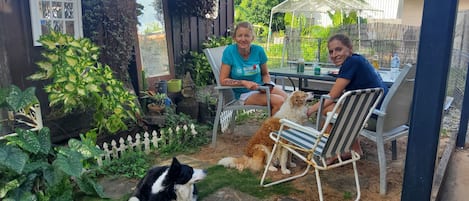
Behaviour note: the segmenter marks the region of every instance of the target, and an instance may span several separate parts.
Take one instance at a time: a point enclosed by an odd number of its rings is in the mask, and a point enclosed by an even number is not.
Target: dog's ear
[[[181,164],[180,163],[175,156],[174,158],[173,156],[173,159],[169,169],[170,172],[179,172],[181,168]]]

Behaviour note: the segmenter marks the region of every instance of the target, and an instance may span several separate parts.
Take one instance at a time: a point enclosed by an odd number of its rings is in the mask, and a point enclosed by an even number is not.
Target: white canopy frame
[[[276,13],[287,13],[291,12],[293,16],[310,14],[315,13],[327,13],[327,11],[341,10],[346,12],[349,11],[357,11],[358,19],[358,26],[360,27],[361,23],[360,18],[362,11],[373,11],[384,12],[381,10],[375,9],[365,2],[358,0],[285,0],[271,9],[271,12],[269,24],[269,29],[267,43],[267,49],[269,49],[269,46],[272,35],[272,25],[273,15]],[[360,50],[360,37],[359,40],[359,48]],[[360,35],[360,28],[359,31],[359,37]]]

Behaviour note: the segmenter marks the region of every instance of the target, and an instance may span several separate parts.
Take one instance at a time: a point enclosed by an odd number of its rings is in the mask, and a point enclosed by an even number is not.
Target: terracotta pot
[[[156,113],[160,114],[164,112],[165,106],[166,105],[160,105],[152,103],[151,103],[147,105],[147,107],[150,113]]]

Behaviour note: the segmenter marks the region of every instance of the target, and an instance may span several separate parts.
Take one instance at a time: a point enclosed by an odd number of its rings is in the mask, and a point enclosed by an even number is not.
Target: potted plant
[[[166,101],[168,98],[166,94],[164,93],[157,93],[153,91],[144,91],[143,94],[142,99],[146,99],[146,105],[149,112],[152,113],[160,114],[163,113],[166,105]]]
[[[198,121],[202,123],[213,123],[216,111],[217,98],[213,96],[213,94],[207,89],[203,89],[198,91],[197,95],[197,99],[199,110],[199,112]]]

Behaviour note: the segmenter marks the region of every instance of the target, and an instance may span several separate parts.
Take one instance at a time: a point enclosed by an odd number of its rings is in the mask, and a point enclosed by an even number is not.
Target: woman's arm
[[[342,93],[345,89],[345,88],[350,82],[350,80],[342,78],[337,78],[332,88],[328,94],[331,98],[332,99],[326,99],[323,104],[323,108],[326,108],[334,103],[334,99],[339,98]],[[317,112],[319,109],[320,103],[318,102],[312,106],[308,109],[307,114],[309,116],[313,113]]]
[[[269,74],[268,68],[266,63],[265,63],[261,65],[261,71],[262,81],[265,83],[270,83],[271,81],[270,72]]]

